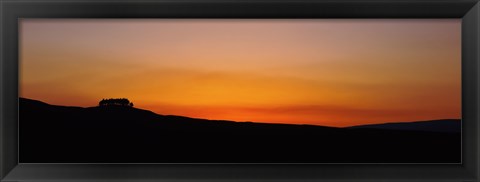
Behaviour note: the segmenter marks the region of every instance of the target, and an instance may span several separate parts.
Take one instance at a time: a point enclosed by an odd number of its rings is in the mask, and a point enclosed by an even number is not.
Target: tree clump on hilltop
[[[103,99],[99,102],[99,106],[102,107],[115,106],[132,107],[133,107],[133,103],[128,100],[129,99],[123,98],[112,98],[108,99]]]

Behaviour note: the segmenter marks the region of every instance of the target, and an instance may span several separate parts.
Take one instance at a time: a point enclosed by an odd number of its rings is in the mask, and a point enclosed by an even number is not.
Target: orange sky
[[[375,19],[271,20],[184,20],[152,19],[148,20],[24,19],[20,21],[20,96],[58,105],[95,106],[103,98],[127,97],[138,107],[162,114],[180,115],[200,118],[279,123],[312,124],[331,126],[346,126],[397,121],[410,121],[461,117],[461,19],[399,20]]]

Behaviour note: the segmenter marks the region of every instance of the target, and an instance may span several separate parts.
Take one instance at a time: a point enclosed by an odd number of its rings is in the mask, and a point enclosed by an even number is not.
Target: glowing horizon
[[[398,121],[414,121],[438,119],[461,118],[461,48],[460,19],[410,20],[377,20],[371,19],[357,20],[139,20],[24,19],[20,21],[20,96],[58,105],[95,106],[102,98],[128,98],[136,107],[153,111],[158,114],[175,115],[207,119],[300,124],[311,124],[327,126],[347,126]]]

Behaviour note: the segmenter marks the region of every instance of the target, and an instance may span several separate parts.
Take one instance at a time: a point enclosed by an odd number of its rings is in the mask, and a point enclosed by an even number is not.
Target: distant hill
[[[131,127],[152,125],[150,127],[160,127],[156,129],[159,129],[167,127],[171,130],[175,130],[178,132],[241,132],[242,128],[247,128],[250,134],[257,132],[265,133],[266,132],[288,132],[284,130],[296,130],[301,129],[306,131],[310,128],[320,129],[319,128],[335,131],[339,129],[332,127],[309,125],[275,124],[269,123],[239,122],[224,120],[212,120],[193,118],[183,116],[167,115],[162,115],[146,110],[130,107],[115,106],[101,107],[88,107],[84,108],[80,107],[62,106],[51,105],[43,102],[30,99],[20,98],[20,102],[21,108],[25,108],[28,112],[35,112],[36,115],[41,115],[42,117],[63,118],[62,123],[57,124],[75,123],[80,122],[89,127],[103,127],[124,126]],[[33,113],[28,114],[32,115]]]
[[[445,119],[443,120],[431,120],[427,121],[405,122],[399,122],[391,123],[375,124],[347,127],[350,128],[360,129],[364,128],[377,129],[400,130],[420,131],[439,132],[461,132],[461,119]]]
[[[91,119],[107,117],[120,121],[132,118],[136,120],[141,119],[147,119],[153,121],[158,120],[158,122],[179,122],[184,123],[195,122],[190,124],[196,125],[201,124],[209,125],[212,124],[237,125],[237,127],[242,127],[239,125],[247,125],[250,127],[257,125],[259,126],[280,127],[305,128],[321,128],[336,129],[336,127],[331,127],[314,125],[282,124],[251,122],[240,122],[224,120],[211,120],[171,115],[162,115],[146,110],[130,107],[115,106],[103,107],[88,107],[86,108],[70,106],[61,106],[51,105],[40,101],[24,98],[20,98],[21,105],[25,107],[35,107],[35,111],[52,111],[57,112],[53,115],[69,114],[70,116],[81,113],[82,117],[90,116],[88,117]],[[358,129],[378,129],[401,130],[423,131],[440,132],[461,132],[461,123],[459,119],[445,119],[443,120],[415,121],[411,122],[402,122],[362,125],[347,127],[345,128]],[[133,123],[134,120],[127,120]]]
[[[454,121],[446,120],[381,125],[382,127],[359,126],[347,128],[340,128],[310,125],[276,124],[249,122],[238,122],[222,120],[211,120],[159,114],[138,108],[118,106],[93,107],[57,106],[35,100],[19,98],[19,142],[20,162],[29,163],[47,163],[51,162],[72,163],[130,163],[197,163],[260,163],[264,162],[271,163],[392,163],[438,163],[461,162],[461,139],[460,132],[453,132],[458,128]],[[451,128],[447,128],[446,123],[453,123]]]

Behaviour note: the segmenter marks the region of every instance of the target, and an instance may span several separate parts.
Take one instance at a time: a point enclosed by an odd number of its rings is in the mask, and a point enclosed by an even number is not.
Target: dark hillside
[[[116,106],[87,108],[56,106],[33,100],[20,98],[20,163],[51,162],[74,163],[118,163],[153,163],[176,162],[193,163],[197,162],[234,163],[290,162],[303,163],[352,163],[356,162],[369,163],[443,163],[460,162],[461,145],[459,132],[438,132],[359,128],[339,128],[305,125],[273,124],[209,120],[191,118],[179,116],[158,115],[152,112],[131,107]]]

